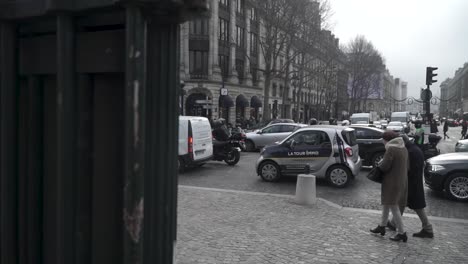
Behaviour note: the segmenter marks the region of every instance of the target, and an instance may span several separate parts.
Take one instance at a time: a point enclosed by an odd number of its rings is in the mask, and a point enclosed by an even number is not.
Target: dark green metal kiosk
[[[177,176],[176,172],[179,86],[178,73],[178,51],[179,24],[190,17],[204,14],[209,6],[205,0],[0,0],[0,264],[37,264],[172,263],[176,238]]]

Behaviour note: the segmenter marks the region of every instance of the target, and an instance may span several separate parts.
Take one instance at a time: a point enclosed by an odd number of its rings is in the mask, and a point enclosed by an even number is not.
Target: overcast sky
[[[339,38],[341,44],[346,44],[357,35],[363,35],[372,42],[385,58],[387,67],[392,75],[408,82],[408,95],[418,96],[420,87],[425,87],[425,66],[433,66],[438,67],[437,83],[433,84],[430,88],[439,95],[439,84],[448,77],[453,77],[456,70],[468,61],[468,0],[329,0],[333,14],[330,21],[333,33]]]

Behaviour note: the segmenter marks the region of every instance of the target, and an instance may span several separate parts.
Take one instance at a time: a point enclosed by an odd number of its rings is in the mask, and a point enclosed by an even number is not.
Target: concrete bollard
[[[315,205],[316,203],[316,179],[315,175],[309,174],[299,174],[297,178],[296,190],[296,194],[295,198],[297,203],[304,205]]]

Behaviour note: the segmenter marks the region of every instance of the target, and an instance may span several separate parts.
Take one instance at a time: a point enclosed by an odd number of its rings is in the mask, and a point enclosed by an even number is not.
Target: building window
[[[250,32],[250,52],[253,54],[257,54],[258,52],[258,37],[256,33]]]
[[[272,96],[276,96],[277,94],[277,87],[276,83],[273,83],[272,88]]]
[[[202,51],[190,50],[189,53],[189,61],[190,63],[189,68],[190,74],[192,79],[206,79],[208,74],[208,52],[206,51]]]
[[[236,59],[235,63],[236,65],[236,72],[237,70],[239,80],[242,82],[244,77],[244,61],[242,60]]]
[[[244,4],[244,0],[235,0],[236,7],[236,11],[241,14],[243,14]]]
[[[258,80],[257,75],[257,64],[251,63],[250,66],[250,70],[252,77],[253,84],[256,85]]]
[[[283,95],[283,89],[284,89],[282,85],[280,85],[279,88],[279,95],[282,99]]]
[[[229,0],[219,0],[219,4],[223,7],[226,7],[226,9],[229,5]]]
[[[208,20],[206,19],[197,19],[190,22],[190,34],[193,35],[209,35],[208,28]]]
[[[219,55],[219,66],[220,66],[223,79],[226,79],[228,77],[229,67],[229,56],[223,55]]]
[[[221,18],[219,20],[219,39],[220,41],[229,42],[229,21]]]
[[[237,35],[236,33],[236,43],[238,47],[245,47],[244,37],[245,31],[245,29],[238,26],[236,28]]]
[[[257,16],[256,9],[254,8],[251,9],[251,14],[250,19],[255,22],[256,20],[257,22]]]

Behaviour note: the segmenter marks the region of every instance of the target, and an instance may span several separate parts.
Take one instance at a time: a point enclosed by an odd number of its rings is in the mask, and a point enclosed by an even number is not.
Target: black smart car
[[[385,147],[383,143],[382,136],[384,130],[373,127],[356,125],[352,125],[351,128],[355,129],[356,138],[359,148],[359,154],[363,162],[363,166],[377,166],[381,161],[385,152]]]
[[[442,154],[427,160],[424,173],[425,184],[430,188],[437,191],[444,191],[447,196],[453,200],[468,201],[468,153],[460,152],[455,153]]]

